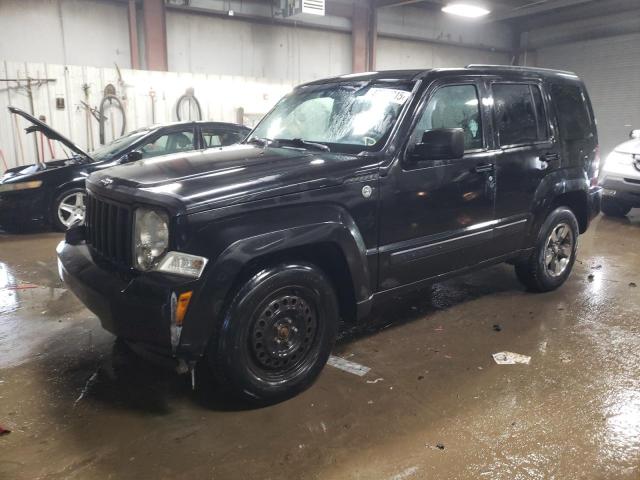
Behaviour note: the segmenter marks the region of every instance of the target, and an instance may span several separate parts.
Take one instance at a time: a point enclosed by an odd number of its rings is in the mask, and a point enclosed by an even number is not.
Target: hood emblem
[[[106,187],[112,184],[113,184],[113,179],[109,177],[106,177],[101,179],[100,178],[99,182],[102,186]]]

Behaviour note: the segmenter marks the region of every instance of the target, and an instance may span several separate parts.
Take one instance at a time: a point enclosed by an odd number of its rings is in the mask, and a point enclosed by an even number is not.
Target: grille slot
[[[85,224],[87,229],[87,241],[98,255],[114,263],[127,267],[131,266],[132,260],[131,246],[132,238],[132,214],[129,208],[119,204],[101,199],[89,193],[88,198]]]

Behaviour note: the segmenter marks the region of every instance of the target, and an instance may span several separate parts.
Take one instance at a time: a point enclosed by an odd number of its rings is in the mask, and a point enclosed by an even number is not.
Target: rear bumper
[[[640,180],[630,179],[626,180],[622,177],[606,174],[600,179],[600,184],[603,188],[603,196],[610,198],[615,198],[618,202],[623,203],[632,207],[640,207]],[[637,181],[639,183],[633,183]]]
[[[73,244],[61,242],[57,249],[59,274],[71,291],[98,317],[103,328],[120,338],[155,355],[166,357],[175,357],[188,360],[201,354],[180,343],[181,339],[181,328],[176,339],[175,332],[174,313],[175,297],[184,291],[193,290],[193,283],[179,277],[157,274],[142,274],[118,271],[114,267],[95,258],[90,248],[85,243]],[[172,342],[172,328],[175,336]],[[185,320],[189,318],[189,311]]]
[[[588,197],[589,222],[599,214],[601,210],[602,188],[598,186],[599,187],[590,187]]]

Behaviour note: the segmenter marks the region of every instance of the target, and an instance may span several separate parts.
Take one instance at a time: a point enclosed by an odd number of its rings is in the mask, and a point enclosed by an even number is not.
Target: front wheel
[[[579,231],[578,223],[572,211],[564,207],[559,207],[549,214],[541,228],[535,248],[530,257],[515,265],[516,274],[519,280],[532,291],[545,292],[554,290],[561,286],[569,276],[575,261]]]
[[[66,231],[76,222],[84,222],[86,211],[86,193],[84,189],[76,188],[64,192],[55,199],[53,207],[52,221],[55,228],[60,231]]]
[[[314,265],[302,263],[291,263],[269,267],[253,275],[236,293],[228,308],[216,335],[210,345],[207,360],[217,385],[229,390],[232,395],[258,403],[273,403],[292,397],[310,386],[323,368],[328,358],[336,336],[339,313],[335,291],[330,281],[324,273]]]

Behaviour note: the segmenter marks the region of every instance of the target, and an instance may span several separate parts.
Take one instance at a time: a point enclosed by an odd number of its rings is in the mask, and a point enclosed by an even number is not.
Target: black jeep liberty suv
[[[58,248],[60,274],[73,292],[99,317],[103,327],[133,346],[165,355],[184,370],[198,365],[208,369],[216,383],[237,396],[266,403],[282,400],[307,388],[320,373],[332,349],[339,319],[349,322],[365,318],[375,305],[392,295],[499,262],[513,262],[517,276],[531,291],[550,291],[562,285],[573,268],[578,240],[600,208],[598,140],[593,112],[583,82],[572,72],[517,67],[473,65],[466,68],[376,72],[328,79],[303,84],[279,101],[241,145],[134,162],[95,173],[87,180],[88,199],[86,223],[72,228]]]

